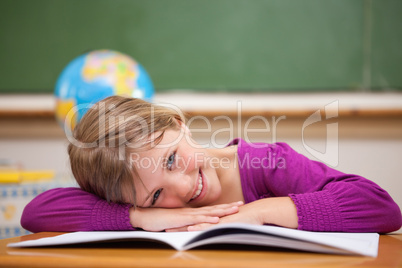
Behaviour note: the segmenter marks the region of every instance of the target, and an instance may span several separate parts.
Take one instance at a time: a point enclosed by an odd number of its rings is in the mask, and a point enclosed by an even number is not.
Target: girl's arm
[[[280,192],[284,190],[281,181],[288,177],[288,183],[290,190],[284,191],[293,201],[297,209],[298,221],[298,228],[303,230],[324,231],[363,232],[376,232],[385,233],[397,230],[401,227],[402,221],[402,215],[399,207],[385,190],[373,182],[358,175],[350,174],[346,174],[329,167],[321,162],[313,161],[302,155],[297,153],[286,144],[278,144],[276,147],[276,152],[286,158],[290,166],[287,171],[280,173],[274,183],[276,189]]]
[[[322,163],[311,160],[296,152],[284,143],[279,143],[257,148],[243,143],[239,150],[239,162],[243,191],[246,204],[239,208],[239,213],[221,218],[220,223],[235,222],[243,222],[257,224],[270,224],[310,231],[357,232],[374,232],[385,233],[395,231],[401,227],[402,221],[401,211],[388,193],[376,184],[358,175],[346,174],[331,168]],[[187,230],[199,230],[208,228],[211,224],[200,224],[191,226]],[[256,163],[261,163],[257,167]]]
[[[264,151],[266,155],[275,155],[277,164],[264,169],[263,180],[256,180],[255,188],[264,186],[267,190],[265,197],[275,196],[280,197],[290,197],[294,203],[297,211],[298,221],[298,229],[316,231],[368,232],[379,232],[384,233],[397,230],[401,227],[402,221],[401,211],[389,194],[375,183],[357,175],[343,173],[331,168],[320,162],[313,161],[295,151],[286,144],[278,143],[271,146]]]
[[[64,232],[77,231],[125,230],[134,230],[130,223],[129,212],[130,205],[126,204],[116,204],[110,203],[92,194],[86,192],[78,188],[70,187],[72,188],[57,188],[49,190],[35,197],[24,209],[21,219],[21,223],[22,227],[32,232],[53,231],[60,231]]]
[[[76,231],[130,230],[135,230],[134,226],[145,230],[154,231],[160,231],[173,228],[179,228],[184,226],[202,223],[217,223],[220,217],[232,214],[237,213],[242,203],[223,204],[215,206],[199,208],[180,208],[174,209],[152,208],[134,208],[128,204],[122,204],[110,203],[94,195],[77,188],[56,188],[45,192],[37,196],[25,207],[21,220],[22,227],[32,232],[55,231],[67,232]]]

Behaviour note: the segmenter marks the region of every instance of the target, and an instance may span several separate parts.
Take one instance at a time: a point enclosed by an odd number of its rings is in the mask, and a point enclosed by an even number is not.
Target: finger
[[[221,217],[238,213],[239,211],[239,207],[235,206],[231,207],[230,207],[222,209],[216,209],[212,211],[210,215],[212,216],[216,216]]]
[[[222,204],[210,206],[206,206],[195,208],[194,208],[191,210],[198,211],[212,211],[216,209],[224,209],[231,208],[235,206],[238,207],[243,205],[243,202],[239,201],[240,202],[235,202],[226,204]]]
[[[200,231],[205,230],[212,227],[216,225],[217,224],[204,223],[200,223],[202,224],[191,225],[193,226],[188,226],[187,229],[189,232],[196,231]]]
[[[213,206],[208,206],[202,208],[209,209],[223,209],[232,207],[236,206],[238,207],[243,205],[245,204],[241,201],[237,201],[239,202],[234,202],[226,204],[221,204]]]
[[[214,224],[219,222],[220,218],[216,216],[212,216],[198,215],[193,215],[195,216],[191,216],[191,220],[190,221],[187,225],[192,225],[204,223],[210,223]]]
[[[201,215],[210,216],[221,217],[237,213],[239,211],[239,207],[238,206],[234,206],[228,207],[230,206],[227,206],[223,207],[205,208],[201,210],[195,209],[197,210],[192,211],[191,215]]]
[[[169,229],[183,228],[187,226],[199,224],[204,223],[209,223],[213,224],[219,222],[219,217],[212,216],[198,215],[176,215],[175,217],[167,221],[165,221],[164,225],[166,226],[164,230]]]
[[[167,232],[186,232],[188,228],[187,226],[183,226],[183,227],[174,228],[170,228],[165,230]]]

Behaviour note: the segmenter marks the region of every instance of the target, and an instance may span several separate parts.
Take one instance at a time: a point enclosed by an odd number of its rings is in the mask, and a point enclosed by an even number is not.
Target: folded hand
[[[147,231],[187,231],[187,226],[191,226],[205,223],[212,224],[218,223],[220,218],[226,216],[235,214],[239,211],[239,207],[244,203],[241,202],[234,202],[234,203],[196,208],[143,208],[139,207],[130,209],[130,222],[133,227],[140,228]]]

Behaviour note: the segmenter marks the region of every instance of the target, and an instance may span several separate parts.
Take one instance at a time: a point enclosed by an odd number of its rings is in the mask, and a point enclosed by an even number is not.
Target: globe
[[[71,61],[62,71],[56,83],[55,89],[56,105],[56,115],[57,121],[65,128],[73,129],[88,109],[95,103],[107,97],[114,95],[128,96],[143,99],[147,101],[152,101],[154,90],[152,82],[145,69],[131,57],[120,52],[109,50],[95,50],[80,56]]]

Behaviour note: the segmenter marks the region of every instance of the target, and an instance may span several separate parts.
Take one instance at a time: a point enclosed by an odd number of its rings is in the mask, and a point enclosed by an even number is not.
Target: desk
[[[104,244],[87,247],[74,246],[70,247],[48,248],[6,248],[8,243],[57,235],[61,233],[40,233],[0,240],[0,267],[108,267],[211,267],[226,267],[230,268],[239,267],[343,267],[402,267],[402,234],[394,235],[380,235],[379,254],[377,258],[354,256],[331,255],[290,251],[279,249],[270,249],[258,248],[258,250],[245,250],[245,248],[223,249],[199,249],[182,252],[164,248],[140,248],[126,244]]]

